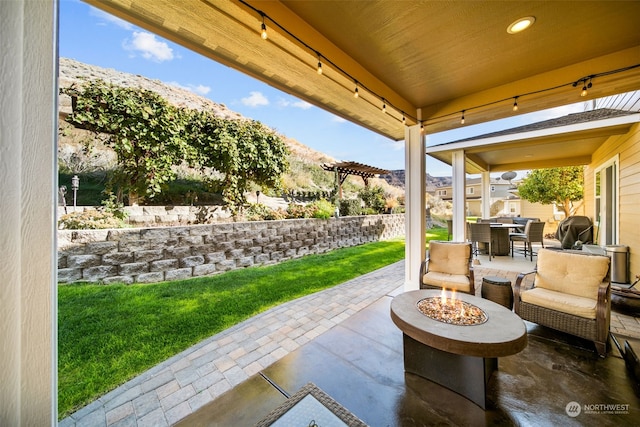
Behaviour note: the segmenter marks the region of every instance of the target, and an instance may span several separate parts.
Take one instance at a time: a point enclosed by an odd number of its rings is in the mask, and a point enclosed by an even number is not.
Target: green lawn
[[[341,249],[319,255],[312,255],[270,266],[249,268],[201,278],[153,284],[114,285],[80,284],[60,285],[58,289],[58,408],[62,418],[146,370],[202,340],[270,308],[287,301],[331,287],[398,261],[404,258],[404,240],[390,240]],[[425,240],[446,240],[447,228],[429,229]]]
[[[58,389],[59,413],[62,418],[149,368],[208,337],[272,307],[293,299],[328,288],[400,260],[404,258],[404,240],[391,240],[342,249],[319,255],[312,255],[271,266],[249,268],[212,276],[179,281],[151,284],[117,285],[76,284],[62,285],[58,287]]]

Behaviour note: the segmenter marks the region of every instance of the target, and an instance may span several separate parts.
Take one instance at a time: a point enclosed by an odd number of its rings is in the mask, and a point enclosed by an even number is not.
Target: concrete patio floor
[[[436,384],[403,372],[402,334],[389,317],[389,307],[392,297],[403,291],[404,262],[399,262],[328,290],[284,304],[210,338],[151,369],[60,422],[64,426],[153,426],[170,425],[199,426],[252,426],[310,381],[370,426],[469,425],[519,425],[523,426],[562,425],[611,426],[638,425],[640,421],[640,385],[634,381],[616,347],[611,344],[607,359],[598,359],[592,343],[526,322],[529,335],[528,347],[520,353],[499,359],[498,370],[489,382],[489,408],[485,411],[458,395]],[[489,275],[509,278],[513,283],[518,272],[530,271],[536,264],[521,256],[489,258],[481,255],[475,268],[476,289],[479,296],[482,277]],[[637,318],[612,312],[612,330],[622,344],[626,338],[640,350],[640,323]],[[575,418],[569,416],[565,408],[572,402],[588,406]],[[604,405],[618,405],[619,413],[607,413]]]

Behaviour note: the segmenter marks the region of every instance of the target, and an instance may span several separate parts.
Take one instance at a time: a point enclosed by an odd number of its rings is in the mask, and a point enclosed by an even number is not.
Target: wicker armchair
[[[514,311],[523,319],[589,340],[594,342],[599,357],[605,357],[610,325],[610,298],[611,286],[609,274],[610,261],[609,257],[577,251],[566,251],[546,249],[539,249],[536,269],[532,272],[519,274],[516,280],[514,292]],[[528,274],[535,274],[532,288],[525,290],[522,281]]]
[[[471,243],[467,242],[431,241],[429,247],[429,251],[426,259],[421,263],[420,273],[421,289],[446,288],[475,295],[474,277],[472,263],[472,256]]]

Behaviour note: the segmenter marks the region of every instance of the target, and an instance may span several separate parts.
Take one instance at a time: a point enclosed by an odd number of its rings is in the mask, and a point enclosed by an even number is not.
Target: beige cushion
[[[596,319],[596,299],[582,297],[537,287],[521,293],[521,300],[527,303],[547,308],[553,310],[578,316],[585,318],[592,319]]]
[[[561,251],[540,249],[538,252],[537,271],[535,278],[535,287],[596,300],[599,286],[605,278],[608,272],[610,259],[606,256],[585,255]]]
[[[469,261],[471,253],[471,247],[470,243],[460,242],[445,242],[431,241],[429,248],[429,257],[428,272],[435,272],[446,273],[456,275],[465,275],[469,274]]]
[[[470,293],[470,279],[465,275],[456,275],[445,273],[430,271],[423,276],[423,283],[427,285],[450,289],[457,289],[455,290]]]

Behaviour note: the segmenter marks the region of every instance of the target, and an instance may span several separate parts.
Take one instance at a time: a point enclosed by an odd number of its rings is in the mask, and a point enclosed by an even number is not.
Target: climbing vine
[[[223,119],[208,111],[198,111],[175,107],[155,92],[137,88],[125,88],[98,80],[88,81],[80,87],[73,86],[61,89],[61,93],[69,95],[73,98],[73,110],[66,120],[77,127],[88,129],[105,136],[105,143],[116,151],[118,168],[110,177],[109,186],[116,188],[128,195],[129,204],[134,204],[146,197],[151,198],[160,194],[167,183],[175,178],[175,167],[185,162],[200,169],[210,168],[219,172],[221,177],[213,183],[219,188],[226,203],[234,210],[245,203],[244,193],[254,184],[266,188],[279,188],[282,175],[288,170],[288,150],[283,140],[274,132],[257,121]]]

